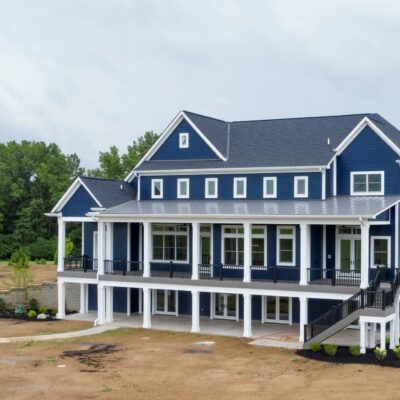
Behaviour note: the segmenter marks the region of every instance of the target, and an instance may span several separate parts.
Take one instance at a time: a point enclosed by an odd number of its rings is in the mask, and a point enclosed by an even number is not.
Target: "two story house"
[[[359,326],[361,351],[376,344],[375,329],[380,323],[381,343],[389,329],[392,347],[399,342],[398,298],[400,169],[400,132],[378,114],[365,114],[285,119],[228,122],[181,110],[158,140],[124,181],[79,177],[47,216],[58,218],[58,317],[65,318],[65,283],[76,283],[81,285],[81,312],[97,311],[97,324],[113,321],[114,313],[142,314],[144,328],[151,328],[153,314],[191,315],[191,332],[201,332],[201,318],[234,320],[243,325],[243,337],[252,337],[253,322],[297,325],[299,340],[306,348],[312,341],[322,341],[351,324]],[[65,258],[65,227],[68,222],[82,222],[82,258]]]

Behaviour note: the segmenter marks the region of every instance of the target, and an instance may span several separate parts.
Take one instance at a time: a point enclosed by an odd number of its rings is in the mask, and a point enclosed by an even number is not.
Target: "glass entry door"
[[[292,316],[292,305],[291,298],[286,297],[272,296],[264,296],[263,299],[263,304],[262,323],[267,322],[284,323],[291,324]]]
[[[154,303],[154,313],[158,314],[177,315],[177,300],[178,300],[176,291],[168,290],[155,290]]]
[[[233,294],[221,293],[215,293],[215,302],[214,317],[221,319],[237,319],[237,295]]]
[[[340,271],[345,273],[350,271],[361,272],[361,240],[356,238],[339,238],[339,253],[337,267]]]

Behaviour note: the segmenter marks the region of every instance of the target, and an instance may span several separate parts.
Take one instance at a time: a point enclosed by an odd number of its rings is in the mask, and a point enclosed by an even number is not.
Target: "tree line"
[[[29,141],[0,143],[0,260],[9,259],[16,250],[22,249],[27,253],[31,260],[40,259],[53,260],[57,247],[57,221],[44,215],[51,210],[76,177],[84,175],[115,179],[122,179],[129,173],[157,139],[159,135],[149,130],[128,146],[125,153],[121,153],[116,146],[111,146],[108,151],[100,152],[98,168],[86,170],[82,167],[80,158],[75,154],[64,154],[58,146],[54,143],[47,144],[43,142]],[[74,244],[73,253],[80,254],[81,231],[80,225],[66,224],[71,226],[66,234]]]

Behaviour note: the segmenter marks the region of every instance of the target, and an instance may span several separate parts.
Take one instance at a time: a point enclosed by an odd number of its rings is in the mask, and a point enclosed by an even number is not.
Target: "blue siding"
[[[218,177],[218,199],[223,200],[228,200],[233,199],[233,183],[235,177],[247,177],[247,199],[252,200],[258,200],[263,199],[263,177],[277,177],[277,200],[286,200],[294,198],[294,176],[308,176],[309,182],[309,199],[321,199],[322,193],[321,173],[300,173],[296,174],[290,173],[285,173],[281,174],[235,174],[213,175],[172,176],[156,177],[164,179],[164,196],[163,200],[177,200],[177,179],[182,178],[190,178],[190,200],[201,200],[205,199],[205,179],[211,177]],[[151,199],[151,176],[141,176],[141,200],[147,200]]]
[[[127,258],[127,223],[114,223],[114,229],[113,233],[114,237],[113,244],[113,259],[126,260]]]
[[[93,254],[93,233],[98,230],[97,229],[97,223],[93,222],[85,222],[84,225],[84,254],[89,257],[98,258],[96,257],[98,256]]]
[[[328,269],[333,269],[335,268],[336,246],[336,226],[334,225],[327,225],[326,228],[326,239],[327,241],[326,246],[326,250],[327,254],[326,255],[327,259],[326,260],[326,265]]]
[[[332,196],[333,194],[333,181],[332,177],[333,177],[332,169],[333,167],[331,163],[331,168],[326,170],[326,198],[328,198]]]
[[[350,195],[350,175],[351,171],[385,171],[385,195],[400,194],[400,169],[396,161],[399,157],[371,128],[366,127],[353,141],[337,159],[337,195]]]
[[[158,150],[151,158],[153,160],[177,160],[200,159],[219,159],[217,155],[214,152],[194,130],[188,123],[186,120],[183,120],[170,135]],[[179,133],[189,133],[189,148],[179,148]]]
[[[339,300],[331,300],[313,299],[309,299],[308,302],[308,322],[311,322],[323,314],[328,311],[333,307],[337,305],[343,301]]]
[[[93,311],[97,311],[97,301],[98,297],[97,288],[97,284],[89,284],[88,287],[88,306],[89,310]]]
[[[140,240],[139,236],[140,232],[139,225],[138,223],[132,223],[131,226],[131,260],[134,261],[139,261],[139,248]]]
[[[86,213],[90,211],[90,208],[95,207],[99,207],[83,186],[80,186],[69,200],[61,210],[63,216],[85,216]]]
[[[322,268],[322,238],[323,234],[322,229],[323,231],[322,225],[312,225],[311,228],[311,268]]]

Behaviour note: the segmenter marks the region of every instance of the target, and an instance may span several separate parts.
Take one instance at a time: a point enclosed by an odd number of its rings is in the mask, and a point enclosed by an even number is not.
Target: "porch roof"
[[[214,200],[172,201],[148,200],[140,201],[132,200],[100,212],[101,216],[125,216],[152,217],[156,216],[201,217],[274,217],[308,217],[312,218],[321,217],[366,218],[375,218],[375,217],[400,201],[400,196],[362,196],[358,197],[340,196],[323,200]]]

